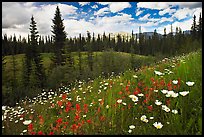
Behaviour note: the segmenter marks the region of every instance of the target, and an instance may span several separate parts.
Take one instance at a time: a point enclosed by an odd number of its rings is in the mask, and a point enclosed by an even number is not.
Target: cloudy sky
[[[59,6],[62,16],[64,20],[65,30],[68,34],[67,37],[71,37],[78,36],[80,32],[81,34],[86,35],[87,30],[96,34],[102,34],[105,30],[106,34],[111,33],[124,32],[131,33],[131,31],[138,32],[139,26],[143,27],[142,28],[142,32],[147,32],[154,31],[155,28],[158,32],[162,34],[165,26],[168,34],[169,30],[172,23],[174,31],[177,25],[179,27],[183,30],[188,30],[191,28],[193,15],[197,15],[197,22],[201,11],[202,14],[202,2],[2,2],[2,34],[12,35],[15,34],[18,38],[18,35],[27,36],[29,32],[30,17],[33,15],[37,24],[38,31],[42,35],[51,35],[51,26],[53,25],[52,21],[57,6]]]

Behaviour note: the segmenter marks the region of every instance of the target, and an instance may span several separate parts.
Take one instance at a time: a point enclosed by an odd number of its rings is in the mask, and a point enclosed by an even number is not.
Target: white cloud
[[[170,18],[162,17],[159,22],[159,23],[168,22],[166,21],[172,22],[173,20],[173,18],[171,16]]]
[[[137,4],[137,8],[142,8],[155,9],[160,10],[168,8],[172,6],[179,6],[181,8],[188,8],[192,9],[195,8],[202,7],[202,2],[140,2],[138,3]]]
[[[173,17],[177,18],[178,20],[185,19],[187,16],[192,14],[192,10],[191,10],[187,8],[181,8],[183,9],[178,9],[173,15]]]
[[[19,32],[19,33],[28,35],[29,33],[29,29],[30,19],[32,15],[33,15],[36,22],[37,22],[37,26],[39,33],[45,35],[49,35],[51,34],[50,29],[51,31],[52,19],[54,18],[55,10],[58,5],[62,15],[62,18],[65,18],[67,16],[74,15],[76,12],[77,8],[71,5],[61,4],[52,4],[36,6],[35,3],[12,2],[12,3],[3,2],[2,9],[2,32],[12,32],[9,30],[4,28],[16,28],[11,30],[16,33]],[[19,26],[22,26],[20,29]]]
[[[98,7],[98,5],[93,5],[92,7],[93,9],[97,9]]]
[[[142,8],[155,9],[160,10],[165,9],[169,7],[169,4],[165,2],[141,2],[137,3],[137,8]]]
[[[126,8],[130,8],[132,6],[128,3],[130,2],[113,2],[109,4],[110,11],[114,13],[121,11]]]
[[[141,21],[147,21],[149,19],[150,15],[149,13],[145,15],[142,17],[138,19]]]
[[[136,12],[136,16],[138,16],[144,12],[143,10],[137,9]]]
[[[96,2],[99,4],[103,5],[107,5],[113,2]]]
[[[191,8],[189,9],[197,8],[201,8],[202,6],[202,2],[172,2],[171,4],[175,6],[176,5],[177,5],[181,8]]]
[[[166,8],[166,9],[159,11],[159,15],[162,16],[166,14],[167,13],[171,15],[172,13],[176,12],[176,9]]]
[[[100,10],[94,12],[94,15],[101,15],[101,16],[105,14],[110,12],[109,8],[107,7],[103,7],[105,8],[101,8]]]
[[[78,1],[79,5],[84,6],[90,4],[90,2],[79,2]]]

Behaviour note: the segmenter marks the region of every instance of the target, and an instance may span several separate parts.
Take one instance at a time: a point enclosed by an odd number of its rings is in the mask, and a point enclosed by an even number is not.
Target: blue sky
[[[176,27],[180,27],[183,30],[189,30],[192,23],[192,19],[193,15],[196,15],[198,20],[199,15],[202,10],[202,2],[10,2],[12,3],[2,2],[2,32],[12,36],[13,34],[26,36],[29,32],[29,25],[31,16],[33,15],[37,23],[38,30],[41,35],[51,35],[51,29],[52,21],[51,21],[54,17],[56,6],[59,6],[62,16],[64,20],[65,29],[68,37],[72,37],[77,36],[81,33],[86,36],[86,30],[93,32],[97,34],[101,34],[105,31],[107,33],[118,33],[122,32],[127,33],[131,33],[132,29],[136,34],[140,25],[142,28],[142,32],[153,31],[157,28],[157,32],[162,34],[165,27],[169,33],[171,24],[172,24],[174,31]]]

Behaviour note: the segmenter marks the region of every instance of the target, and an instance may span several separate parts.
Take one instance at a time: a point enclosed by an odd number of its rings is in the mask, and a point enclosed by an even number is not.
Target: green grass
[[[38,99],[33,99],[23,103],[18,104],[19,108],[17,107],[8,109],[7,118],[2,123],[3,128],[1,134],[32,134],[28,131],[24,133],[21,132],[29,128],[23,124],[22,121],[31,119],[33,127],[32,131],[37,135],[40,130],[44,134],[48,134],[52,132],[55,134],[81,134],[85,135],[90,134],[117,135],[121,134],[148,135],[202,135],[202,67],[201,50],[183,56],[172,58],[167,61],[162,61],[156,64],[148,66],[144,66],[136,72],[132,70],[127,71],[117,76],[111,76],[108,78],[104,78],[101,76],[89,82],[76,82],[76,86],[70,90],[65,85],[59,90],[54,91],[59,94],[54,95],[48,99],[43,99],[42,95],[39,95]],[[175,98],[171,97],[167,97],[160,91],[164,89],[171,90],[177,93],[184,91],[190,91],[185,97],[180,95]],[[166,112],[154,103],[156,99],[162,102],[162,105],[167,105],[170,110],[170,112]],[[139,98],[136,105],[128,96],[134,94]],[[160,129],[156,129],[153,125],[154,122],[161,122],[164,126]],[[11,113],[15,110],[20,113],[23,113],[23,119],[21,122],[18,116]],[[142,115],[146,115],[148,122],[146,123],[140,120]],[[166,74],[162,76],[158,76],[153,72],[156,70]],[[186,85],[186,81],[192,81],[196,83],[191,87]],[[129,126],[133,124],[136,128],[129,134]],[[180,84],[174,85],[171,80],[177,80],[180,79]],[[139,96],[136,92],[139,90],[145,96]],[[178,110],[178,114],[173,114],[171,110]],[[84,109],[84,105],[87,104],[88,113]],[[123,103],[120,104],[116,102],[121,98]],[[168,74],[166,69],[171,71],[174,73]],[[51,94],[52,91],[46,91],[45,94]],[[25,109],[19,112],[20,108],[24,108]],[[68,102],[72,104],[70,108]],[[66,113],[66,108],[70,110]],[[78,128],[73,131],[73,127]],[[44,118],[40,120],[39,116]],[[154,92],[154,90],[158,90],[158,92]],[[77,109],[77,105],[81,107]],[[150,117],[154,117],[154,119],[150,119]],[[167,102],[170,100],[169,105]],[[13,117],[12,121],[9,120]],[[16,124],[16,120],[19,120]],[[137,78],[132,76],[137,76]]]

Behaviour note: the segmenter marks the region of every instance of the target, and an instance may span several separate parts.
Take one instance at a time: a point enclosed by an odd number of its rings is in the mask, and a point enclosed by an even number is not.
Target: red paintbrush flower
[[[77,116],[76,114],[75,119],[74,121],[78,121],[80,118],[78,114]]]
[[[90,119],[86,121],[88,122],[86,123],[89,123],[90,125],[91,121]]]
[[[79,112],[80,112],[80,105],[78,104],[76,104],[76,111]]]
[[[47,135],[54,135],[54,132],[51,132]]]
[[[43,135],[43,133],[44,132],[40,131],[39,130],[38,135]]]
[[[71,127],[72,130],[74,131],[78,129],[78,126],[75,124],[74,123]]]
[[[28,130],[30,133],[33,129],[33,127],[32,123],[28,125]]]
[[[152,111],[153,109],[153,107],[151,106],[147,106],[148,110]]]
[[[100,119],[100,121],[104,121],[105,120],[105,116],[101,116]]]
[[[84,113],[86,113],[88,112],[88,104],[84,104],[84,109],[83,107]]]
[[[67,96],[67,94],[63,94],[62,97],[63,100],[65,100]]]
[[[57,124],[61,124],[62,122],[62,118],[60,118],[56,120]]]
[[[126,86],[126,91],[129,91],[129,86]]]
[[[124,92],[121,91],[119,91],[118,94],[120,95]]]
[[[61,107],[62,105],[62,101],[57,101],[58,106]]]

